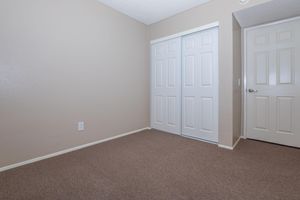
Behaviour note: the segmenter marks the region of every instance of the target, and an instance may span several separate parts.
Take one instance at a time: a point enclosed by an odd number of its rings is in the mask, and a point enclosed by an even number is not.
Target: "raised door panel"
[[[196,129],[196,115],[195,111],[196,103],[196,98],[194,97],[184,97],[184,104],[183,108],[184,112],[183,121],[183,127],[187,129]]]
[[[171,58],[169,59],[168,60],[167,78],[167,87],[170,88],[176,88],[177,83],[176,85],[177,73],[178,73],[177,70],[177,66],[176,66],[178,62],[177,59],[178,58]]]
[[[164,122],[164,97],[162,96],[155,96],[154,101],[155,117],[155,123],[159,124],[163,124]]]
[[[269,53],[267,52],[258,52],[260,53],[256,53],[255,58],[255,68],[256,74],[255,72],[256,78],[256,84],[259,85],[268,85],[269,79]]]
[[[214,129],[214,121],[213,123],[214,117],[213,118],[214,112],[213,98],[209,97],[202,97],[201,102],[201,109],[202,107],[201,113],[201,117],[200,130],[207,132],[212,132]]]
[[[293,134],[294,132],[294,124],[295,120],[294,109],[294,97],[277,97],[277,133],[282,134]]]
[[[169,126],[176,126],[178,123],[176,115],[177,115],[177,109],[176,111],[177,105],[177,100],[176,96],[170,96],[168,97],[167,98],[167,122]]]
[[[294,79],[294,63],[293,48],[287,48],[285,49],[280,49],[277,51],[277,55],[278,63],[277,61],[278,73],[278,78],[279,84],[292,84]]]
[[[257,33],[259,34],[255,35],[254,42],[255,45],[259,47],[260,46],[268,45],[269,41],[269,34],[267,33]]]
[[[155,87],[158,88],[163,88],[164,86],[164,61],[162,60],[160,60],[155,62]]]
[[[195,81],[195,74],[196,60],[196,56],[194,55],[188,55],[184,57],[184,61],[185,65],[183,66],[184,76],[184,87],[194,87]]]
[[[200,64],[200,68],[201,68],[199,77],[201,81],[201,83],[200,87],[207,87],[212,86],[213,82],[213,52],[208,52],[206,53],[201,53],[200,56],[201,63]]]
[[[201,38],[200,42],[201,40],[201,47],[205,47],[206,46],[211,47],[213,44],[213,39],[214,35],[210,32],[212,31],[207,31],[203,33],[202,33],[200,37]]]
[[[255,123],[255,128],[257,129],[268,130],[269,124],[269,105],[270,107],[269,101],[269,97],[265,96],[256,96],[255,99],[255,115],[253,115]]]

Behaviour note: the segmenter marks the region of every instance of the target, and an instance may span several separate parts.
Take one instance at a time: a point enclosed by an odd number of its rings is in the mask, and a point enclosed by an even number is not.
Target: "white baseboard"
[[[243,139],[242,135],[241,137],[238,138],[238,139],[233,146],[230,146],[218,144],[218,147],[230,150],[234,150],[234,149],[238,144],[241,139]]]
[[[0,168],[0,172],[6,171],[10,169],[16,168],[21,166],[29,164],[43,160],[57,156],[68,153],[74,151],[82,149],[88,147],[105,142],[111,140],[126,136],[143,131],[152,129],[149,127],[145,127],[147,128],[144,128],[121,134],[116,136],[104,139],[86,144],[71,148],[67,149],[54,153],[39,157],[21,162],[6,166]]]
[[[221,148],[229,150],[233,150],[233,147],[225,145],[219,144],[218,143],[218,147]]]
[[[241,139],[244,139],[241,137],[240,136],[233,146],[233,149],[237,146]]]
[[[243,135],[239,138],[243,139],[247,139],[247,137]]]

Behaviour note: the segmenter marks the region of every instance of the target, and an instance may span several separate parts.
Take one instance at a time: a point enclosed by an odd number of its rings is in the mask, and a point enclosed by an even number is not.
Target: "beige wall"
[[[146,26],[93,0],[0,0],[0,141],[0,167],[51,153],[68,148],[149,126],[149,74],[148,65],[149,59],[147,33]],[[77,123],[83,119],[86,123],[86,131],[81,133],[77,132]]]
[[[117,135],[126,132],[149,126],[149,40],[155,39],[217,21],[220,21],[220,48],[219,52],[220,74],[220,100],[219,139],[221,144],[231,146],[240,135],[240,106],[235,105],[240,102],[240,94],[236,86],[240,73],[238,54],[238,40],[240,36],[236,28],[236,22],[232,18],[232,13],[243,8],[266,2],[271,0],[253,0],[245,6],[240,5],[238,0],[215,0],[177,15],[148,27],[99,3],[95,0],[2,0],[0,6],[0,167],[79,145]],[[77,122],[82,120],[86,122],[86,131],[80,133],[76,130]]]
[[[241,36],[241,28],[234,16],[232,17],[233,23],[233,144],[238,140],[241,135],[242,130],[241,129],[241,116],[242,106],[241,108],[242,102],[242,93],[241,89],[242,79],[242,52],[241,45],[242,47]]]
[[[234,74],[233,61],[233,28],[232,13],[241,9],[269,1],[271,0],[251,0],[247,5],[241,5],[238,0],[212,0],[210,2],[192,9],[150,26],[149,29],[149,40],[155,39],[180,32],[217,21],[220,23],[219,30],[219,63],[220,67],[219,74],[219,91],[220,89],[219,98],[219,143],[224,145],[231,146],[233,145],[234,137],[234,127],[236,127],[238,122],[234,120],[236,118],[233,113],[237,112],[233,107],[234,91],[233,82],[236,82]]]

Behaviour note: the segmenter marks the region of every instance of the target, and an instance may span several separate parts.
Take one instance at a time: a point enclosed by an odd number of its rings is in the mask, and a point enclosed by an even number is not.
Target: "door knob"
[[[248,92],[251,93],[257,93],[258,91],[259,90],[249,89],[248,88]]]

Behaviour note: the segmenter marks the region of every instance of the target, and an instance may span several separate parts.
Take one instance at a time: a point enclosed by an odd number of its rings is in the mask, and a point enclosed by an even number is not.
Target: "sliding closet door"
[[[151,127],[160,130],[176,134],[181,134],[181,67],[181,38],[174,39],[159,43],[152,46],[152,54],[151,91],[152,91],[151,98]]]
[[[218,142],[218,30],[217,28],[211,29],[183,37],[182,44],[182,97],[182,134],[188,136],[214,142]]]

